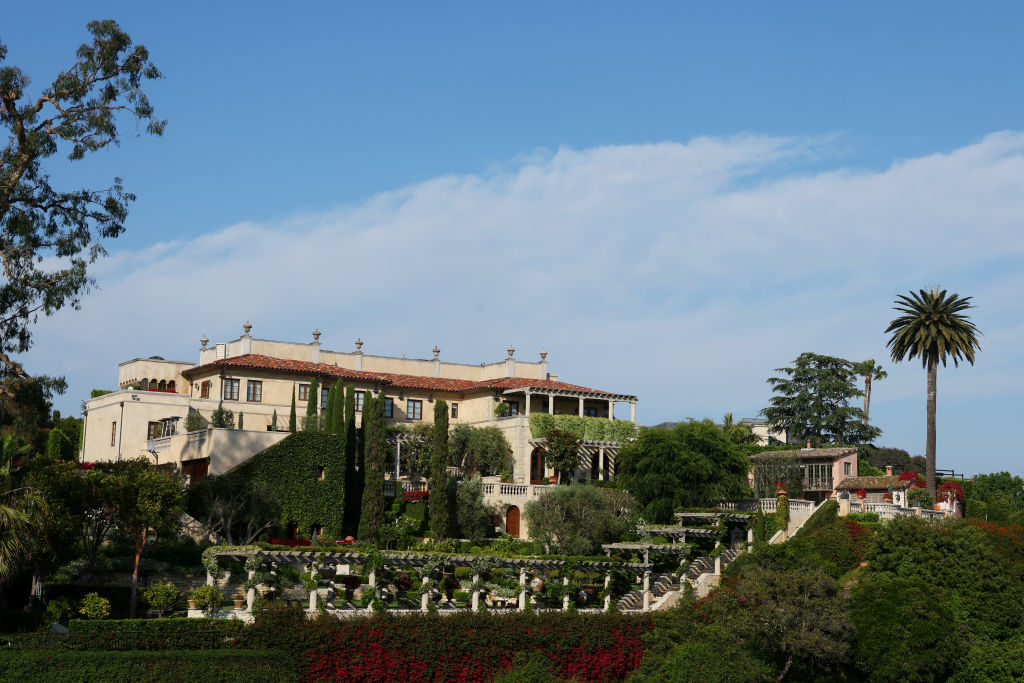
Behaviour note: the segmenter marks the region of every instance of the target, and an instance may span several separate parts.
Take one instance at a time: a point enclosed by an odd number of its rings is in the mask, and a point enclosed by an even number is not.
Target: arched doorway
[[[511,506],[506,512],[505,529],[507,534],[515,538],[519,538],[520,534],[520,509],[516,506]]]
[[[530,468],[530,483],[534,485],[538,485],[543,483],[545,479],[545,452],[543,448],[538,447],[533,450],[531,455]]]

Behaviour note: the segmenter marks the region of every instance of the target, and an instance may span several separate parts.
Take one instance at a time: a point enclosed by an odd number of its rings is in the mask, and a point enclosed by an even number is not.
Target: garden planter
[[[246,608],[246,600],[237,598],[233,600],[235,610],[240,610]]]
[[[192,599],[188,599],[188,605],[189,609],[196,609],[197,605],[196,600]]]

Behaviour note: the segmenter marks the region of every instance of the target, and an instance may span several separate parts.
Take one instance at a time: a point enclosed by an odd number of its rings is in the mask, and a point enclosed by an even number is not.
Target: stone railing
[[[402,492],[419,491],[429,491],[429,486],[427,481],[417,481],[401,480]],[[395,497],[395,482],[393,479],[385,480],[383,489],[386,497]]]
[[[510,483],[483,483],[482,490],[485,504],[503,503],[520,505],[531,500],[536,500],[543,495],[557,488],[553,485],[537,485]]]
[[[165,452],[170,449],[171,443],[171,436],[157,438],[152,440],[152,446],[151,451],[157,453]]]
[[[940,519],[949,515],[946,511],[917,508],[909,508],[901,507],[892,503],[882,502],[868,502],[864,500],[852,499],[848,501],[840,500],[840,515],[865,512],[878,514],[879,519],[892,519],[905,516],[918,516],[928,519]]]

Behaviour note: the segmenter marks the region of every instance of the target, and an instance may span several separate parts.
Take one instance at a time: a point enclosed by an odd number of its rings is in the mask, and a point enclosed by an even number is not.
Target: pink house
[[[858,476],[858,456],[856,447],[838,447],[834,448],[808,448],[778,451],[767,451],[752,455],[751,459],[756,461],[759,456],[766,455],[776,456],[783,454],[797,456],[800,460],[803,477],[803,499],[819,501],[836,497],[836,488],[845,478]]]

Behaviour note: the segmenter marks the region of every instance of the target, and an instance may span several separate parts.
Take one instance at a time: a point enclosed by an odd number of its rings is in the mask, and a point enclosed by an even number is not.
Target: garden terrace
[[[749,522],[752,515],[749,513],[725,512],[678,512],[673,514],[679,521],[682,524],[687,521],[697,522],[702,520],[715,525],[719,519],[724,519],[728,522],[737,523],[744,523]]]

